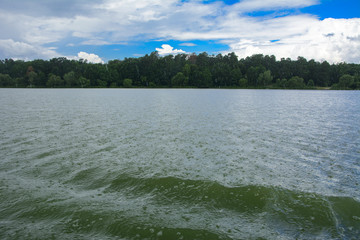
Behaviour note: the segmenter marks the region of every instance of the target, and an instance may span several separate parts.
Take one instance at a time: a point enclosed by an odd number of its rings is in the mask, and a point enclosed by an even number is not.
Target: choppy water
[[[155,90],[133,89],[122,90],[28,89],[0,89],[0,239],[9,239],[296,239],[358,239],[360,234],[360,92],[348,91],[281,91],[259,90]]]

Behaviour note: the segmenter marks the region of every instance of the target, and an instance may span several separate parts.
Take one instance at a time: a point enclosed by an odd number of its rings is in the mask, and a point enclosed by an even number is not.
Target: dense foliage
[[[97,64],[89,63],[83,60],[71,60],[64,58],[54,58],[50,60],[40,60],[26,61],[7,59],[0,61],[0,87],[74,87],[78,88],[91,87],[188,87],[211,88],[269,88],[302,89],[320,87],[331,87],[335,89],[360,89],[360,64],[349,64],[345,63],[333,64],[326,62],[309,61],[302,57],[298,57],[296,61],[289,59],[276,60],[275,56],[266,56],[259,54],[239,60],[234,53],[223,55],[210,56],[206,53],[197,54],[180,54],[175,56],[171,55],[160,57],[156,51],[139,58],[126,58],[122,60],[112,60],[105,64]]]

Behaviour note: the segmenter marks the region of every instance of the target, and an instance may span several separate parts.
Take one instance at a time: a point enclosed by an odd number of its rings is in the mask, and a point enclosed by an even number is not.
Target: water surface
[[[0,239],[295,239],[356,239],[360,234],[360,91],[296,91],[274,90],[109,89],[0,89]]]

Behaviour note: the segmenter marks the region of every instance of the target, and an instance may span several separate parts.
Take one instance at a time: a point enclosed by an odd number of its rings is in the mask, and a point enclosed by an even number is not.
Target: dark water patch
[[[39,154],[35,156],[35,160],[36,159],[40,160],[46,158],[51,157],[59,153],[60,151],[56,149],[50,149],[46,150]]]
[[[0,212],[1,216],[11,219],[25,219],[37,221],[38,220],[49,220],[64,217],[68,214],[67,209],[62,205],[67,204],[67,200],[70,198],[68,195],[60,196],[66,192],[56,192],[56,188],[51,191],[46,191],[45,185],[41,187],[29,183],[28,186],[24,185],[7,186],[0,191],[3,201],[0,206]],[[17,196],[14,198],[10,196]]]
[[[196,180],[182,179],[173,177],[155,178],[141,178],[131,177],[127,175],[121,175],[116,178],[106,190],[107,191],[121,191],[134,196],[146,194],[152,195],[158,202],[167,203],[181,202],[187,204],[202,204],[211,208],[221,208],[232,209],[240,212],[249,211],[261,211],[266,205],[267,200],[270,196],[271,190],[264,187],[258,186],[232,187],[226,187],[215,182]]]
[[[71,183],[76,184],[90,183],[95,181],[94,177],[98,175],[98,169],[96,168],[89,168],[87,169],[86,169],[78,171],[72,179],[67,182]]]
[[[108,152],[112,151],[112,150],[116,149],[116,146],[105,146],[107,147],[103,147],[93,152],[95,153],[92,154],[97,154],[105,152],[105,153]]]
[[[21,219],[27,219],[35,221],[39,221],[41,220],[46,221],[46,220],[50,221],[55,219],[56,220],[62,219],[68,216],[69,216],[70,212],[69,209],[63,208],[65,207],[61,204],[52,204],[47,201],[42,200],[38,201],[26,202],[21,203],[27,206],[31,205],[33,207],[28,207],[24,209],[17,214],[17,217]],[[21,208],[16,208],[19,209]]]
[[[138,216],[131,216],[127,213],[122,213],[115,210],[106,214],[103,212],[100,214],[93,211],[88,211],[84,210],[82,211],[78,211],[72,214],[71,219],[65,222],[64,227],[64,233],[77,235],[86,234],[94,238],[111,237],[125,239],[230,239],[216,229],[211,230],[201,229],[197,229],[195,226],[187,228],[177,227],[172,228],[162,224],[157,220],[149,221],[149,219]]]
[[[3,225],[0,224],[0,238],[3,240],[20,240],[27,239],[31,240],[35,239],[40,240],[46,240],[44,239],[54,240],[59,239],[59,235],[60,229],[49,228],[49,225],[51,225],[51,221],[48,220],[44,221],[23,221],[20,219],[18,220],[3,222],[2,221]],[[62,235],[61,239],[74,239],[74,237],[70,238],[64,234],[60,234]]]
[[[103,214],[105,213],[100,214],[95,211],[85,210],[75,210],[64,223],[64,232],[74,234],[74,233],[78,234],[101,235],[106,235],[106,230],[108,225],[114,221],[114,217],[108,214]]]
[[[70,186],[75,186],[79,189],[84,190],[89,190],[102,188],[107,186],[111,180],[111,173],[102,171],[103,170],[98,167],[97,168],[93,167],[95,168],[89,168],[81,170],[75,173],[72,173],[73,176],[68,180],[63,182],[66,184]]]
[[[333,213],[331,206],[326,196],[309,193],[304,193],[278,189],[275,193],[269,205],[271,209],[267,210],[272,214],[273,225],[277,229],[285,232],[289,235],[293,235],[297,238],[308,238],[313,235],[325,235],[330,239],[340,236],[337,227],[337,220]]]
[[[126,239],[157,239],[161,240],[172,239],[180,239],[178,240],[187,239],[211,239],[215,240],[220,239],[232,239],[228,237],[223,235],[222,235],[209,231],[202,229],[180,228],[174,228],[151,226],[152,225],[146,226],[130,226],[123,222],[115,222],[108,227],[108,233],[115,236],[119,236]]]
[[[336,217],[337,229],[341,236],[345,238],[354,239],[358,238],[360,235],[360,202],[352,198],[346,197],[330,197],[329,199],[333,212],[334,216]]]

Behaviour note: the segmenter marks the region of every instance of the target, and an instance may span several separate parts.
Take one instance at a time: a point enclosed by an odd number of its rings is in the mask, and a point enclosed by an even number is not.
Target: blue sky
[[[38,0],[34,1],[22,0],[0,0],[0,59],[8,58],[28,60],[42,58],[65,57],[73,59],[82,58],[92,62],[104,62],[114,59],[122,59],[126,57],[139,57],[157,50],[162,55],[182,53],[203,52],[214,54],[234,52],[241,58],[259,53],[276,56],[278,60],[283,57],[295,59],[299,56],[320,61],[328,61],[332,63],[345,62],[360,63],[360,0],[221,0],[102,0]]]

